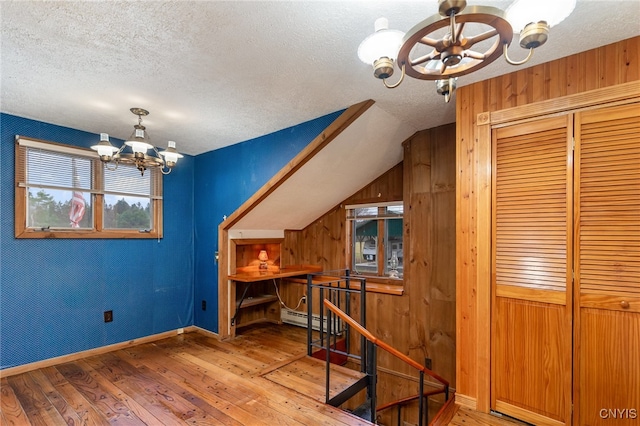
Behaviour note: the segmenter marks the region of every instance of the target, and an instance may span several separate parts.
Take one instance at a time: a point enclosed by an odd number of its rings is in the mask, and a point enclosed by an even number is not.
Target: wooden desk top
[[[261,270],[256,267],[237,268],[239,269],[238,273],[228,276],[229,279],[240,282],[254,282],[273,279],[306,275],[310,273],[319,272],[321,268],[315,265],[293,265],[282,268],[275,268],[270,266],[268,270]]]

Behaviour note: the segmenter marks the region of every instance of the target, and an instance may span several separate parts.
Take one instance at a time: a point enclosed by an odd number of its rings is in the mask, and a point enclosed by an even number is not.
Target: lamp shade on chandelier
[[[167,149],[163,151],[158,151],[155,146],[151,143],[146,128],[142,123],[142,117],[150,114],[147,110],[140,108],[131,108],[130,111],[134,114],[138,116],[138,123],[134,125],[134,129],[131,135],[120,148],[115,147],[110,143],[108,134],[104,133],[100,133],[100,142],[92,147],[98,154],[102,162],[106,165],[113,165],[112,170],[116,169],[119,163],[132,164],[143,174],[146,169],[150,167],[158,167],[163,174],[169,174],[179,159],[184,156],[176,151],[174,141],[169,141]]]
[[[516,0],[504,11],[496,7],[484,6],[467,6],[466,0],[438,0],[439,12],[418,23],[405,34],[389,28],[386,18],[379,18],[375,24],[375,33],[367,37],[358,47],[358,56],[365,63],[373,66],[375,77],[382,80],[386,88],[394,88],[400,85],[406,75],[418,79],[436,81],[437,93],[444,95],[447,103],[455,89],[457,78],[483,68],[501,56],[511,65],[522,65],[530,59],[534,49],[547,42],[550,28],[565,19],[575,8],[576,0]],[[527,51],[524,59],[516,60],[509,57],[508,50],[515,32],[520,34],[519,46]],[[396,65],[402,74],[396,83],[390,83],[386,80],[393,75]]]

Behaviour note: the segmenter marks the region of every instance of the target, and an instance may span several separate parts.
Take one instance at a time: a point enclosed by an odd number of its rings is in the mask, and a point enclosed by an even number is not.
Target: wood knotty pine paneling
[[[479,145],[475,127],[478,114],[506,109],[583,93],[592,90],[640,80],[640,36],[546,63],[516,71],[512,73],[459,88],[456,95],[457,138],[456,149],[456,216],[456,331],[457,347],[456,385],[457,391],[468,404],[477,404],[477,409],[488,411],[489,373],[485,367],[488,355],[487,340],[488,330],[478,326],[477,319],[488,314],[486,304],[488,289],[483,287],[489,268],[485,237],[490,234],[486,226],[490,206],[477,194],[485,192],[491,171],[490,157],[486,150],[491,148]]]
[[[320,264],[325,270],[340,269],[346,266],[345,217],[344,205],[364,202],[404,200],[404,240],[405,266],[404,292],[402,296],[374,293],[367,295],[367,328],[384,341],[422,363],[427,356],[433,360],[433,369],[453,384],[455,380],[455,126],[451,124],[417,133],[404,143],[404,161],[396,166],[303,230],[286,232],[282,250],[284,264]],[[414,393],[417,388],[414,384],[411,391],[407,391],[407,382],[399,379],[397,375],[413,373],[410,369],[384,352],[379,352],[379,366],[392,374],[384,374],[385,383],[379,387],[378,402],[382,403]],[[301,291],[288,286],[281,291],[287,303],[297,303]]]

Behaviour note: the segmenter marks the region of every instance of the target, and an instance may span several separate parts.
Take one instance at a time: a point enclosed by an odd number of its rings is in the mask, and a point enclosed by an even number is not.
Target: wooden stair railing
[[[419,400],[419,425],[422,426],[425,411],[424,402],[424,397],[443,393],[445,397],[446,402],[440,410],[442,411],[449,407],[449,382],[437,374],[399,351],[378,338],[339,308],[328,300],[324,299],[324,306],[340,318],[354,330],[375,346],[387,352],[418,371],[420,375],[419,392],[417,395],[405,398],[386,404],[376,407],[376,411],[380,411],[394,407],[401,407],[417,399]],[[424,387],[424,375],[431,377],[443,386],[440,388],[425,392]],[[436,418],[440,417],[440,412],[436,414]]]

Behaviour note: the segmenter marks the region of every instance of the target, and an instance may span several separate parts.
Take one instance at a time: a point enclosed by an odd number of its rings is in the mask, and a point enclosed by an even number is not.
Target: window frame
[[[104,178],[105,168],[95,151],[85,148],[16,135],[15,140],[15,155],[14,159],[15,171],[15,239],[22,239],[63,238],[68,239],[159,239],[163,238],[163,229],[162,174],[156,168],[149,168],[146,172],[156,174],[151,176],[156,194],[149,197],[152,211],[152,229],[127,229],[104,228]],[[90,194],[93,213],[93,219],[92,228],[65,228],[39,229],[27,226],[28,192],[28,186],[22,181],[26,181],[26,149],[30,147],[36,147],[56,153],[62,153],[92,159],[92,186]],[[107,173],[117,173],[117,169],[113,171],[108,169]]]
[[[371,203],[353,204],[345,206],[345,211],[347,226],[345,226],[346,230],[347,257],[346,262],[347,266],[353,273],[366,278],[367,282],[384,284],[392,286],[403,286],[404,282],[404,274],[399,277],[392,277],[385,273],[386,265],[386,237],[385,222],[388,220],[398,220],[398,214],[388,215],[383,212],[383,209],[394,206],[403,206],[403,212],[400,220],[404,221],[404,205],[403,201],[399,200],[398,201]],[[376,256],[377,272],[360,272],[355,269],[353,261],[355,250],[354,244],[353,225],[355,218],[350,216],[350,211],[360,208],[365,208],[368,207],[374,207],[378,208],[377,219],[377,228],[378,242],[376,246]],[[404,259],[404,230],[402,248]]]

